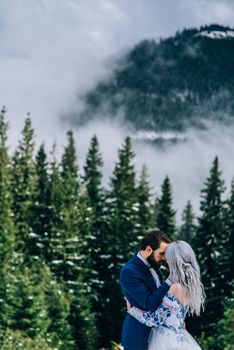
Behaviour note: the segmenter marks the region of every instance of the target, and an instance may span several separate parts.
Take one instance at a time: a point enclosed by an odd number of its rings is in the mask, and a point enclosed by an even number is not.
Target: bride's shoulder
[[[174,283],[170,286],[169,293],[175,296],[180,299],[183,298],[185,292],[182,286],[178,283]]]

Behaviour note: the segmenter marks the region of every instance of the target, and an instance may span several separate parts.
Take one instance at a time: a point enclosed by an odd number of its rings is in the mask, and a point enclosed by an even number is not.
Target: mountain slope
[[[132,123],[137,129],[154,130],[159,131],[172,130],[179,131],[184,130],[190,125],[202,127],[205,119],[217,119],[225,121],[234,120],[234,29],[217,25],[212,25],[194,29],[188,29],[178,33],[173,37],[162,39],[158,42],[151,40],[146,40],[139,43],[124,57],[118,63],[118,67],[109,81],[100,82],[96,88],[84,97],[85,107],[80,116],[75,116],[74,121],[78,123],[85,123],[91,119],[106,115],[115,118],[121,111],[125,120]]]

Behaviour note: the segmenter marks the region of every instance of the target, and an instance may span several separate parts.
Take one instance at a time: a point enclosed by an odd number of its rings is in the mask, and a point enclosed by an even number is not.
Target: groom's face
[[[155,268],[159,268],[165,260],[165,256],[166,250],[169,244],[164,242],[161,242],[159,248],[153,251],[152,251],[151,255],[147,258],[147,260],[151,266],[151,267]]]

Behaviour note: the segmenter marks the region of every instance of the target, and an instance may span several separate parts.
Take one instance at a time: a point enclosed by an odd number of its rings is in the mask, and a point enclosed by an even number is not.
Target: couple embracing
[[[125,350],[202,350],[194,339],[186,330],[184,326],[184,320],[187,313],[199,315],[204,303],[204,289],[200,280],[200,270],[194,252],[189,244],[184,241],[178,241],[171,243],[168,237],[162,232],[157,229],[148,233],[143,239],[141,243],[141,250],[128,261],[121,270],[120,280],[122,290],[126,300],[128,310],[124,321],[122,337],[122,344]],[[163,283],[160,267],[164,261],[168,264],[170,272],[169,277]]]

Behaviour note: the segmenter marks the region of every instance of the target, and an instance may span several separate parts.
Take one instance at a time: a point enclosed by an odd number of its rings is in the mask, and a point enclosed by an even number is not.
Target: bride
[[[203,309],[205,296],[203,286],[200,280],[200,270],[194,252],[189,244],[184,241],[176,241],[169,245],[166,252],[166,258],[170,271],[170,279],[173,283],[167,293],[164,297],[162,302],[158,309],[154,312],[146,311],[131,306],[127,300],[128,313],[134,317],[140,322],[152,328],[149,339],[149,345],[148,350],[202,350],[195,340],[183,327],[184,320],[187,313],[199,315],[202,307]]]

